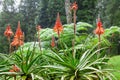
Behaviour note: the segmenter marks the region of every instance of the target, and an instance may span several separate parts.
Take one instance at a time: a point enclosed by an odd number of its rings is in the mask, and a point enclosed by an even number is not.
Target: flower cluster
[[[72,10],[77,10],[78,9],[78,5],[77,5],[76,1],[72,4],[71,9]]]
[[[57,13],[57,18],[53,29],[56,33],[57,32],[59,38],[61,32],[63,31],[63,27],[60,19],[59,13]]]
[[[100,35],[104,33],[104,31],[102,23],[99,17],[97,23],[97,28],[95,30],[95,34]]]
[[[18,26],[13,40],[11,44],[11,46],[16,46],[16,47],[20,46],[24,44],[24,34],[21,29],[20,26],[20,20],[18,23]]]
[[[9,40],[12,35],[13,37],[13,31],[12,33],[11,26],[9,25],[7,25],[7,27],[4,33],[5,37],[6,36]]]
[[[57,16],[55,24],[53,28],[54,32],[57,32],[58,36],[58,38],[60,38],[60,34],[63,30],[63,26],[61,22],[59,13],[57,13]],[[54,47],[55,47],[55,39],[53,35],[52,37],[51,46]]]
[[[10,72],[20,72],[20,69],[15,65],[13,65],[11,70],[8,71]]]

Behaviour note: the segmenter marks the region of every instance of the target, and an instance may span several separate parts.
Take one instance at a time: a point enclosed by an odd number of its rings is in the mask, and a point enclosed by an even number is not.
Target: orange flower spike
[[[24,41],[24,34],[21,29],[20,26],[20,21],[18,21],[18,25],[14,38],[12,44],[11,42],[11,46],[16,46],[16,47],[20,46],[24,44],[23,39]]]
[[[13,41],[12,40],[11,46],[18,46],[19,42],[17,41],[19,41],[16,35],[15,34]]]
[[[77,10],[78,9],[78,5],[77,5],[76,1],[72,4],[71,9],[73,10]]]
[[[102,27],[103,26],[101,21],[100,18],[98,18],[97,27]]]
[[[41,30],[41,26],[39,24],[36,28],[37,31],[40,31]]]
[[[11,46],[18,46],[16,47],[23,45],[25,43],[21,40],[17,38],[19,37],[15,36],[12,43],[11,42]]]
[[[22,38],[20,37],[23,36],[23,33],[20,27],[20,21],[18,21],[18,26],[15,34],[18,38]]]
[[[55,40],[54,36],[52,36],[51,47],[55,47]]]
[[[20,72],[20,69],[15,65],[13,65],[12,69],[16,72]]]
[[[54,28],[55,33],[56,31],[58,35],[58,37],[63,30],[63,28],[60,18],[59,13],[57,13],[57,17],[53,30]]]
[[[95,30],[95,34],[100,35],[104,33],[104,31],[102,23],[100,19],[100,17],[97,22],[97,28]]]
[[[13,33],[11,29],[10,25],[8,25],[4,33],[5,36],[9,38],[14,35],[13,34]]]

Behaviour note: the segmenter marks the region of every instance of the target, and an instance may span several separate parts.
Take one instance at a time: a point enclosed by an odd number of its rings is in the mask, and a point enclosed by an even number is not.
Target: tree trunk
[[[72,15],[70,7],[70,0],[65,0],[65,6],[66,16],[67,22],[68,24],[72,23]]]

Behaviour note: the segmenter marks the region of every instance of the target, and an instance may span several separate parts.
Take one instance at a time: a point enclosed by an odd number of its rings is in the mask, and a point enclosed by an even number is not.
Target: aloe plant
[[[12,64],[10,61],[9,55],[0,53],[0,62],[1,60],[0,65],[0,77],[1,75],[0,79],[3,80],[7,77],[4,77],[10,74],[8,72],[10,68],[10,67]],[[9,78],[9,77],[8,76],[8,78]]]
[[[20,51],[15,52],[13,56],[13,60],[16,65],[20,68],[22,74],[21,75],[23,79],[24,80],[29,80],[27,79],[32,80],[32,75],[30,74],[34,74],[33,75],[37,73],[38,72],[39,72],[40,67],[41,66],[37,65],[37,61],[40,60],[40,55],[42,54],[38,53],[35,53],[35,48],[32,49],[32,51],[29,47],[28,50],[23,51],[25,50],[23,49],[19,49]]]
[[[80,56],[76,58],[74,58],[72,57],[72,53],[70,53],[66,52],[69,54],[64,53],[62,54],[53,52],[53,53],[49,55],[45,55],[50,58],[50,61],[54,60],[54,63],[50,65],[42,66],[45,68],[49,68],[49,70],[51,70],[49,74],[50,74],[54,75],[54,79],[63,80],[107,80],[105,79],[113,80],[111,79],[115,78],[113,74],[110,73],[111,69],[107,69],[104,67],[107,63],[108,58],[105,56],[101,57],[97,54],[99,50],[95,50],[95,52],[93,47],[92,49],[88,50],[87,50]]]
[[[9,68],[6,67],[10,65],[8,56],[5,54],[0,53],[0,62],[1,60],[0,65],[0,72],[7,71]]]

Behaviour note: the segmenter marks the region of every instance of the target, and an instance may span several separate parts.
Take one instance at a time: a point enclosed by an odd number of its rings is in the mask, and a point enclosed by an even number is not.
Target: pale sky
[[[18,5],[19,5],[21,0],[15,0],[15,6],[18,7]],[[2,7],[1,4],[2,6],[1,2],[5,0],[0,0],[0,12],[2,11]]]
[[[21,0],[15,0],[16,5],[19,5]]]

